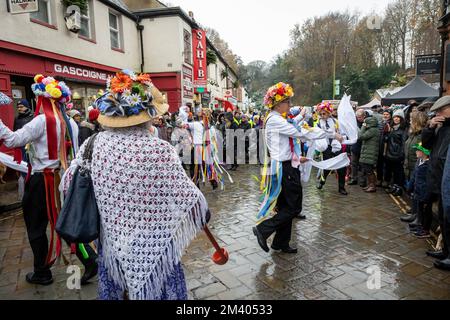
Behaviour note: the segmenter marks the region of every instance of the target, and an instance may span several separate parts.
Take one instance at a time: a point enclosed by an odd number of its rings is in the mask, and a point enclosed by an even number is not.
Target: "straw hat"
[[[169,107],[160,91],[153,85],[148,74],[136,74],[129,70],[123,70],[114,77],[108,81],[107,92],[95,101],[95,107],[101,111],[97,121],[104,126],[114,128],[122,128],[134,126],[151,121],[153,116],[161,115],[167,112]]]

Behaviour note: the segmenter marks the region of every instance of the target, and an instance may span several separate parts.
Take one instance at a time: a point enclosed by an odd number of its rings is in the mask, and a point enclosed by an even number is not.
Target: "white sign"
[[[225,88],[224,93],[224,97],[227,98],[231,97],[233,96],[232,91],[233,90],[226,90]]]
[[[17,14],[34,12],[38,11],[38,0],[8,0],[8,11],[12,14]]]
[[[22,99],[22,94],[21,90],[16,89],[12,89],[12,94],[14,99]]]

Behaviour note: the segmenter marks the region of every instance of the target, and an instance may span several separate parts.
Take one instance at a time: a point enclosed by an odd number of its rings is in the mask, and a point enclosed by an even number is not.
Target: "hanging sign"
[[[195,89],[195,93],[206,92],[207,84],[207,59],[206,54],[207,50],[206,41],[206,31],[198,29],[192,29],[193,36],[194,66],[193,85]],[[203,88],[199,91],[198,88]]]

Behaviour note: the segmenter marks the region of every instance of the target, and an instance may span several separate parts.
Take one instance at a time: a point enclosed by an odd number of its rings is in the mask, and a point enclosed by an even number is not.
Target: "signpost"
[[[426,55],[416,56],[416,75],[420,76],[429,75],[433,75],[440,74],[441,66],[441,56],[438,54],[432,54],[430,55]]]
[[[38,0],[7,0],[8,10],[11,14],[16,14],[29,13],[38,11]]]
[[[195,89],[195,93],[202,93],[206,91],[207,85],[207,60],[206,53],[207,49],[206,42],[206,32],[203,30],[197,29],[192,30],[193,36],[194,60],[194,67],[193,84]]]

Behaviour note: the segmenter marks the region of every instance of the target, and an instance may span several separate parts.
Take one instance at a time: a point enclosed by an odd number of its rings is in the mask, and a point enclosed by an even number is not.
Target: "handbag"
[[[89,169],[78,165],[75,171],[71,182],[62,208],[57,220],[56,227],[57,233],[65,240],[70,243],[88,243],[96,240],[99,236],[99,231],[100,223],[98,207],[97,206],[91,174]],[[83,155],[83,163],[91,163],[94,144],[97,134],[95,134],[88,142]]]

